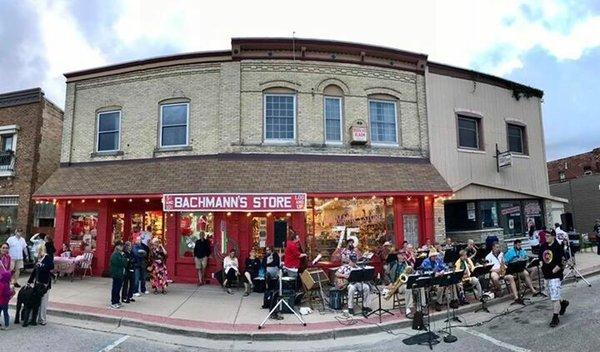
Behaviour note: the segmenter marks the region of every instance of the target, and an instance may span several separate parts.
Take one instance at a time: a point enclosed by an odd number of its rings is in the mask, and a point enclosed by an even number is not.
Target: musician
[[[491,251],[485,258],[488,263],[493,264],[490,275],[492,283],[499,289],[501,288],[500,283],[500,279],[504,280],[510,288],[515,300],[519,299],[514,278],[511,274],[505,274],[506,270],[506,265],[503,254],[500,248],[500,244],[497,242],[495,242],[492,247]]]
[[[298,235],[294,232],[290,231],[286,245],[284,255],[284,266],[286,271],[286,275],[294,278],[298,278],[298,274],[300,263],[301,258],[305,257],[308,255],[301,252],[299,245],[300,240]]]
[[[467,246],[465,250],[466,250],[468,258],[472,261],[474,261],[476,256],[478,252],[478,248],[477,247],[472,239],[469,239],[467,243]]]
[[[355,248],[354,238],[350,237],[349,237],[346,242],[347,242],[347,246],[341,251],[341,255],[342,263],[345,259],[354,260],[356,263],[360,258],[361,260],[362,256],[360,252],[357,248]]]
[[[266,271],[266,279],[268,280],[272,278],[277,278],[279,274],[280,259],[278,253],[273,251],[272,247],[266,247],[265,251],[265,255],[262,261],[262,265]]]
[[[562,247],[557,242],[555,232],[551,232],[547,238],[547,243],[542,245],[539,257],[542,262],[542,271],[546,280],[548,289],[553,305],[553,316],[549,327],[556,327],[559,323],[559,315],[564,315],[565,311],[569,304],[568,300],[561,300],[561,288],[563,277],[563,272],[564,268],[563,259],[564,252]]]
[[[356,261],[352,260],[348,257],[342,259],[342,265],[336,272],[336,288],[339,290],[343,290],[347,288],[348,292],[348,310],[351,315],[354,315],[354,294],[357,292],[362,292],[363,298],[363,306],[362,311],[364,316],[365,315],[372,310],[368,307],[370,300],[370,286],[366,283],[359,282],[355,283],[350,283],[348,280],[352,269],[356,267]]]
[[[504,259],[507,264],[512,263],[519,260],[528,260],[528,257],[526,253],[522,248],[522,241],[518,239],[513,242],[513,248],[509,249],[504,256]],[[539,292],[534,289],[531,278],[530,274],[526,268],[520,274],[524,277],[528,287],[534,295]],[[531,275],[537,273],[537,268],[535,267],[530,269],[531,271]]]
[[[401,282],[401,275],[410,275],[414,273],[414,268],[408,265],[404,257],[400,252],[397,255],[398,260],[397,261],[392,268],[393,279],[391,284],[387,286],[387,289],[391,291],[396,291],[400,294],[404,295],[406,307],[406,318],[412,318],[413,316],[412,310],[414,303],[412,290],[408,290],[403,282]],[[390,299],[387,296],[386,299]]]
[[[390,246],[391,248],[391,242],[387,241],[378,248],[377,255],[382,263],[382,269],[381,276],[384,282],[389,283],[387,280],[390,275],[390,270],[392,263],[393,265],[394,260],[393,260],[395,256],[391,253]]]
[[[454,248],[454,244],[451,238],[449,237],[448,236],[445,240],[444,247],[443,245],[443,250],[452,250]]]
[[[402,254],[403,254],[404,259],[408,264],[409,265],[414,268],[416,263],[416,260],[415,253],[413,245],[409,244],[407,244],[406,248]]]
[[[433,249],[433,247],[431,242],[432,241],[428,239],[424,245],[419,249],[422,251],[426,251],[432,249]]]
[[[423,272],[434,273],[435,276],[439,276],[449,269],[441,258],[439,258],[438,253],[435,249],[431,249],[428,257],[422,263],[419,269],[423,271]],[[434,307],[435,311],[441,311],[442,302],[444,291],[444,287],[439,287],[439,285],[436,289],[436,301]]]
[[[471,259],[469,258],[466,250],[461,250],[459,253],[460,257],[455,263],[455,270],[460,271],[464,270],[464,276],[462,281],[459,285],[459,291],[461,291],[460,300],[462,304],[467,303],[464,294],[464,290],[463,283],[470,283],[474,288],[476,297],[479,301],[482,297],[482,288],[479,280],[475,277],[470,276],[474,272],[475,267]]]

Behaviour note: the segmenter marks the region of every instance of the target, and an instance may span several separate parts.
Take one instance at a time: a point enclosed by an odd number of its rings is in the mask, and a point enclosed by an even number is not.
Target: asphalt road
[[[51,316],[48,325],[24,328],[12,325],[8,331],[0,331],[0,351],[75,351],[79,352],[92,351],[228,351],[232,350],[247,351],[428,351],[427,346],[407,346],[401,340],[418,333],[409,329],[383,332],[366,336],[358,336],[334,340],[274,342],[220,341],[208,340],[177,335],[170,335],[109,324]],[[590,289],[584,283],[571,284],[564,288],[563,296],[570,300],[571,304],[559,327],[552,329],[548,327],[551,301],[537,298],[525,308],[507,307],[511,312],[505,315],[481,313],[460,316],[464,323],[456,323],[453,333],[459,340],[451,344],[441,342],[433,347],[434,351],[458,351],[462,352],[507,351],[525,352],[530,351],[597,351],[600,344],[600,299],[600,276],[591,279],[593,285]],[[489,308],[494,313],[506,312],[507,304]],[[442,322],[432,324],[433,331],[438,331],[444,327]]]

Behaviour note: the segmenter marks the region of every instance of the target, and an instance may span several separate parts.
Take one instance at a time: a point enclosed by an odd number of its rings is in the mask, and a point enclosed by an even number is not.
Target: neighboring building
[[[41,230],[52,233],[54,210],[52,204],[36,205],[32,199],[33,191],[42,184],[59,167],[62,127],[63,111],[44,97],[43,91],[39,88],[0,94],[0,239],[5,238],[17,228],[21,228],[28,235]]]
[[[549,191],[541,110],[542,91],[489,75],[430,62],[426,74],[427,98],[431,161],[453,190],[454,194],[449,200],[436,202],[435,218],[437,222],[444,222],[448,236],[460,241],[470,239],[483,240],[490,234],[495,234],[502,238],[520,237],[526,234],[530,223],[537,229],[544,225],[549,227],[555,220],[552,215],[553,209],[558,208],[560,213],[563,200],[551,196]],[[512,166],[499,168],[497,162],[497,151],[508,152],[512,155]]]
[[[574,230],[583,233],[587,233],[592,231],[596,219],[600,219],[600,148],[596,148],[589,152],[548,162],[548,174],[550,185],[550,191],[553,196],[561,197],[569,200],[569,202],[565,207],[565,211],[571,213],[573,217],[573,224]]]

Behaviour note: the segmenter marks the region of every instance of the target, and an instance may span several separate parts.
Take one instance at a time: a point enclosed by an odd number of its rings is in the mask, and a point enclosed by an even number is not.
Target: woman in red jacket
[[[299,236],[291,231],[286,244],[284,260],[284,266],[286,270],[286,275],[290,277],[297,278],[300,265],[300,258],[308,256],[304,253],[301,253],[299,246]]]

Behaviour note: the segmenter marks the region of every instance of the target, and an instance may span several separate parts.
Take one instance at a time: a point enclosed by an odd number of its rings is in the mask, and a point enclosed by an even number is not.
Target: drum
[[[293,277],[284,277],[280,280],[282,280],[282,290],[296,291],[296,283],[297,279]]]
[[[335,310],[341,310],[342,308],[342,297],[343,291],[335,288],[331,288],[329,292],[329,308]]]
[[[253,286],[254,284],[253,292],[260,293],[264,293],[266,289],[266,287],[265,278],[261,277],[257,277],[253,279]]]

